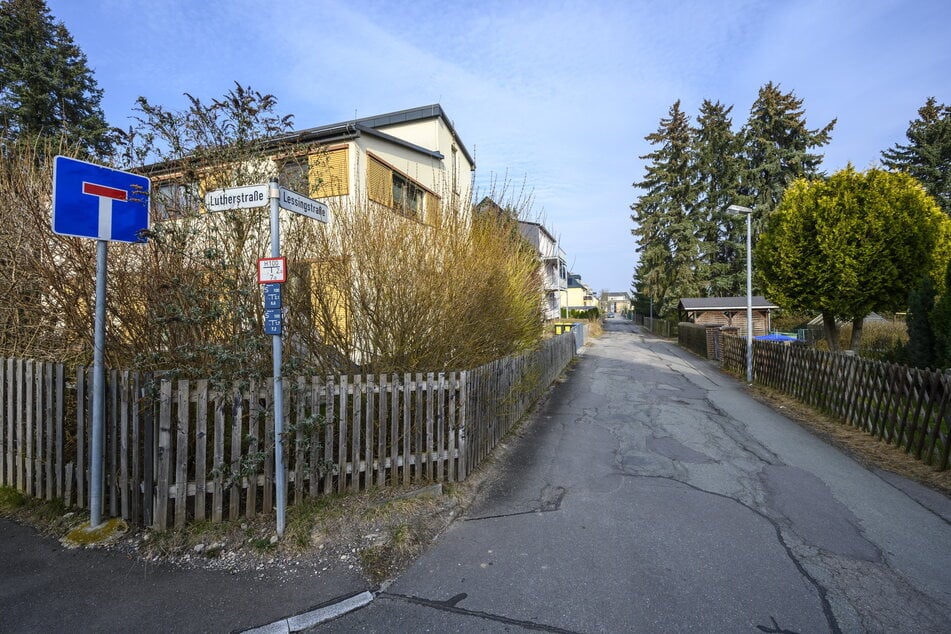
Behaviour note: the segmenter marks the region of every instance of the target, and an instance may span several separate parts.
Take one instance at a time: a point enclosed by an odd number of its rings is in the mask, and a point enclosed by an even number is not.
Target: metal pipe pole
[[[281,369],[282,365],[282,334],[272,335],[272,346],[274,393],[275,440],[274,450],[275,468],[277,531],[278,537],[283,536],[285,526],[285,511],[286,507],[285,490],[285,472],[283,460],[283,395]],[[271,244],[271,257],[280,257],[279,199],[280,195],[280,189],[277,179],[271,179],[269,185]]]
[[[102,524],[103,470],[103,446],[105,383],[104,360],[106,296],[107,252],[108,240],[97,240],[96,263],[96,284],[94,326],[94,349],[91,435],[90,444],[90,527],[94,528]]]
[[[746,212],[746,249],[747,271],[747,359],[746,378],[748,383],[752,385],[753,341],[752,304],[751,265],[751,212]]]

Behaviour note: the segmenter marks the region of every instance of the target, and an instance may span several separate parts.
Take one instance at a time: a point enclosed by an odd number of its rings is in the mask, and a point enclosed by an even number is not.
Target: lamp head
[[[726,210],[733,213],[752,214],[753,210],[748,207],[737,205],[730,205]]]

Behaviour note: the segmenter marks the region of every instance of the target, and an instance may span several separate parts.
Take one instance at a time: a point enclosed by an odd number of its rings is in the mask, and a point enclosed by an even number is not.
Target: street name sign
[[[208,211],[213,212],[260,207],[267,205],[269,197],[267,184],[256,185],[228,188],[211,191],[205,194],[205,204]]]
[[[141,243],[146,241],[141,233],[149,229],[149,208],[150,178],[63,156],[56,156],[54,160],[54,170],[52,200],[52,229],[55,234],[109,241]]]
[[[281,187],[280,189],[279,206],[283,209],[326,223],[328,218],[328,208],[325,204]]]

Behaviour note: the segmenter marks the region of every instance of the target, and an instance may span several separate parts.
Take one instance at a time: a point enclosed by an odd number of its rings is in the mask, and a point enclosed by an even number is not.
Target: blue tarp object
[[[771,333],[771,334],[759,336],[754,337],[755,340],[781,342],[794,341],[798,338],[778,333]]]

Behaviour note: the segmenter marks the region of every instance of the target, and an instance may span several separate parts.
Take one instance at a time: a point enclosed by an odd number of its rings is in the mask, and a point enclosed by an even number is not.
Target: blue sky
[[[825,170],[836,170],[851,162],[862,169],[877,163],[881,150],[903,140],[908,123],[928,96],[951,103],[951,52],[946,31],[951,21],[951,3],[944,0],[792,0],[519,2],[385,1],[256,0],[46,0],[54,17],[64,23],[86,55],[104,94],[103,105],[109,124],[127,128],[138,95],[170,108],[185,107],[184,91],[206,100],[222,95],[237,82],[277,96],[279,112],[295,114],[295,128],[305,128],[439,102],[478,163],[477,182],[483,190],[495,178],[533,191],[535,214],[560,238],[572,269],[595,289],[629,290],[635,258],[629,207],[638,194],[631,184],[642,177],[645,139],[676,99],[693,116],[704,97],[732,105],[735,128],[743,124],[759,87],[772,80],[803,99],[809,127],[816,128],[838,118],[831,144],[825,148]]]

